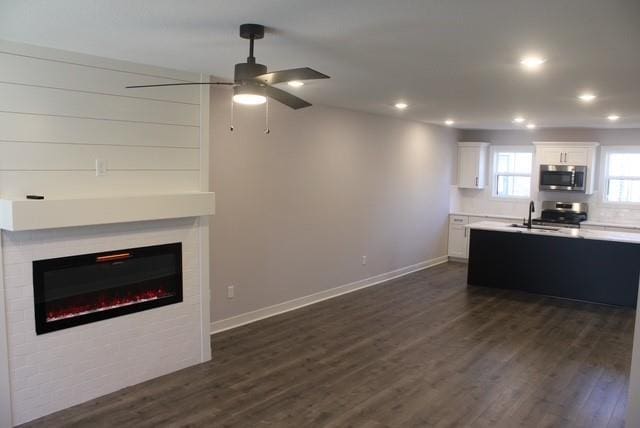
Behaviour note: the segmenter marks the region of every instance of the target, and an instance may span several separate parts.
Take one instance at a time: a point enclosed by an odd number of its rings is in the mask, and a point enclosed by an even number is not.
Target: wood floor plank
[[[213,361],[137,385],[26,424],[30,427],[290,427],[351,427],[374,428],[407,427],[622,427],[627,406],[627,393],[635,311],[508,291],[466,286],[466,264],[449,263],[212,336]]]

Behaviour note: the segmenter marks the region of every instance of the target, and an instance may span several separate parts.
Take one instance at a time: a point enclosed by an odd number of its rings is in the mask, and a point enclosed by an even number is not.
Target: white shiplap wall
[[[200,190],[200,90],[197,86],[139,89],[125,89],[127,85],[193,81],[199,81],[200,75],[134,64],[84,55],[0,41],[0,197],[18,198],[30,193],[54,197],[77,197],[122,194],[145,194]],[[107,160],[108,172],[103,176],[95,176],[96,159]]]

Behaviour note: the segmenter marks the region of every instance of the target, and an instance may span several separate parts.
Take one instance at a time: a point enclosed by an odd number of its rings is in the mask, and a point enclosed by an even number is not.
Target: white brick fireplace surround
[[[200,269],[199,219],[195,218],[33,231],[14,232],[2,231],[2,242],[8,350],[13,419],[13,424],[19,424],[140,382],[172,372],[208,359],[202,332]],[[182,241],[183,255],[183,284],[184,302],[36,336],[33,303],[32,261],[42,259],[162,244]]]

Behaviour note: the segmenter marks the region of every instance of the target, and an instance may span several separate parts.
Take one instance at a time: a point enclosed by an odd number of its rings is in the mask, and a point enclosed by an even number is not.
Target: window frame
[[[490,171],[491,183],[490,190],[492,199],[500,201],[510,201],[508,200],[518,201],[529,200],[533,193],[533,184],[535,160],[535,146],[521,145],[516,146],[512,145],[492,145],[490,148]],[[501,196],[497,194],[498,187],[497,183],[498,179],[496,157],[498,153],[530,153],[531,155],[530,174],[509,174],[506,176],[523,177],[528,177],[530,180],[529,194],[525,196],[516,196],[512,195],[506,196]]]
[[[607,199],[609,182],[610,179],[620,179],[622,180],[629,179],[629,177],[617,176],[609,176],[609,156],[612,154],[640,154],[640,147],[628,145],[630,146],[605,146],[601,147],[600,164],[601,162],[600,175],[601,203],[606,206],[615,207],[619,207],[640,208],[640,202],[623,202],[611,201]],[[640,173],[637,177],[631,179],[640,181]]]

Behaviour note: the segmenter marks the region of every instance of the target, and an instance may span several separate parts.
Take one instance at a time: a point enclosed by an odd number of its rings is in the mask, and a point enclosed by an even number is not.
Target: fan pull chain
[[[265,104],[265,128],[264,132],[265,134],[269,134],[270,133],[269,124],[269,98],[267,97]]]
[[[231,101],[230,120],[230,132],[233,132],[234,130],[234,104],[233,97],[231,97]]]

